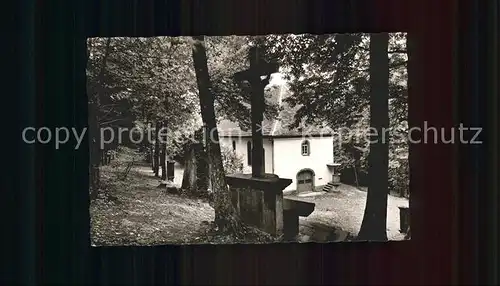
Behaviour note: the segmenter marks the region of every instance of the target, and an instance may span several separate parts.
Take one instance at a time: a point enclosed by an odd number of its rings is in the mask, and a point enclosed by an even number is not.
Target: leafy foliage
[[[286,116],[290,128],[306,125],[326,125],[335,130],[346,127],[351,129],[348,135],[343,135],[342,144],[335,144],[336,160],[343,164],[341,168],[350,168],[355,162],[345,147],[353,144],[363,150],[360,160],[360,167],[365,170],[368,147],[366,140],[369,114],[368,34],[301,35],[289,35],[206,37],[207,54],[209,71],[212,81],[212,91],[215,96],[215,108],[218,119],[224,118],[238,123],[242,129],[248,130],[250,123],[250,91],[248,83],[234,81],[234,74],[249,67],[247,56],[249,48],[254,45],[262,47],[265,52],[264,57],[270,61],[277,61],[280,65],[280,71],[287,81],[287,90],[290,94],[283,101],[295,115]],[[200,128],[199,103],[194,69],[191,54],[192,41],[190,37],[160,37],[156,38],[111,38],[110,51],[102,78],[99,78],[107,39],[103,38],[88,39],[89,58],[87,71],[89,98],[99,98],[99,125],[104,126],[121,127],[144,126],[158,120],[167,122],[167,152],[170,157],[182,157],[185,148],[192,140],[194,132]],[[392,130],[401,133],[407,132],[407,87],[405,33],[390,34],[389,53],[391,70],[390,77],[390,125]],[[394,138],[390,136],[390,160],[400,162],[391,164],[399,175],[407,173],[407,161],[403,160],[408,151],[407,142],[393,143]],[[265,90],[267,101],[265,117],[274,119],[281,110],[276,103],[276,89],[270,88]]]
[[[247,130],[250,128],[250,100],[251,90],[248,82],[239,82],[234,79],[234,74],[249,68],[249,62],[247,58],[249,49],[253,44],[253,38],[245,36],[229,36],[225,37],[215,36],[206,39],[207,47],[208,66],[212,82],[212,91],[215,97],[215,106],[217,115],[219,119],[227,119],[238,123],[242,129]],[[278,110],[277,105],[273,102],[268,100],[265,109],[265,118],[274,118],[277,114]],[[264,94],[268,98],[272,96],[272,89],[267,89]]]
[[[108,39],[96,38],[88,40],[89,56],[87,70],[89,99],[93,93],[98,93],[100,101],[99,108],[99,122],[101,126],[126,127],[138,126],[148,130],[151,134],[154,129],[147,125],[157,121],[166,122],[167,148],[174,156],[178,151],[178,142],[182,137],[192,133],[201,124],[197,116],[199,107],[189,42],[182,38],[159,37],[161,38],[111,38],[111,48],[102,80],[97,77],[104,50],[104,44]]]
[[[175,157],[182,156],[184,145],[188,143],[194,133],[201,125],[198,95],[194,68],[191,55],[192,41],[190,37],[159,37],[155,38],[111,38],[110,43],[110,51],[102,78],[98,78],[108,38],[93,38],[88,40],[87,91],[90,99],[94,93],[99,96],[99,122],[100,126],[127,127],[139,126],[153,130],[148,124],[159,120],[167,122],[167,149],[170,156]],[[208,65],[212,80],[212,91],[215,95],[216,113],[218,117],[232,119],[246,129],[250,126],[250,91],[247,85],[236,82],[233,78],[234,73],[248,68],[246,57],[251,41],[251,37],[207,37]],[[266,117],[273,117],[277,112],[277,105],[269,104],[266,109]],[[269,90],[265,93],[269,97]]]
[[[222,147],[221,145],[221,153],[223,161],[224,169],[227,175],[228,174],[239,173],[243,172],[243,158],[237,154],[231,149],[227,147]]]

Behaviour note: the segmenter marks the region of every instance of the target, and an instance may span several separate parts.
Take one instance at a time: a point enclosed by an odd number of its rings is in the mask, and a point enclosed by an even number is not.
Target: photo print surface
[[[133,245],[265,243],[411,240],[409,213],[409,177],[408,150],[409,144],[406,33],[298,35],[220,36],[125,38],[88,38],[87,43],[87,85],[90,147],[89,186],[92,246]]]

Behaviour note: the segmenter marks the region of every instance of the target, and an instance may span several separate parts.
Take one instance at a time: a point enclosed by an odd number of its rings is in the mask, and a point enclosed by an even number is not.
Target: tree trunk
[[[361,227],[357,240],[375,240],[380,241],[387,240],[386,226],[387,216],[388,184],[388,152],[389,154],[388,134],[383,134],[389,126],[388,99],[389,73],[388,44],[388,33],[371,34],[370,45],[370,124],[373,130],[377,130],[377,138],[371,138],[369,158],[368,157],[369,171],[368,173],[370,182],[369,184],[364,215]]]
[[[205,140],[203,140],[204,155],[203,159],[206,172],[206,176],[207,192],[209,189],[211,193],[213,189],[212,186],[212,182],[210,177],[211,171],[211,167],[209,162],[208,151],[208,138],[210,138],[210,135],[207,128],[203,127],[202,130]],[[210,206],[214,207],[213,205]]]
[[[160,155],[161,175],[161,180],[166,181],[167,179],[167,170],[166,159],[167,155],[166,144],[166,135],[165,135],[163,136],[162,136],[160,144]],[[163,123],[162,127],[166,127],[166,122],[163,122]]]
[[[149,142],[149,138],[148,140],[149,158],[149,159],[153,173],[155,170],[155,159],[154,155],[155,147],[155,143],[153,142]]]
[[[186,152],[186,156],[184,164],[184,168],[185,168],[183,177],[182,188],[188,190],[193,193],[196,192],[206,192],[208,187],[209,174],[207,164],[207,156],[205,152],[204,147],[203,136],[204,128],[196,131],[194,135],[195,135],[195,141],[189,146],[189,150]]]
[[[187,190],[191,193],[192,193],[196,192],[197,170],[197,163],[195,154],[194,145],[193,145],[191,146],[190,146],[185,158],[184,165],[184,170],[182,184],[182,189]]]
[[[153,173],[155,169],[154,152],[154,144],[152,143],[150,143],[148,147],[149,151],[149,159],[151,166]]]
[[[151,124],[149,118],[146,121],[147,138],[145,145],[146,145],[147,159],[146,157],[147,162],[151,164],[151,167],[154,172],[153,150],[153,145],[149,138],[150,138],[149,134],[150,130],[151,130],[150,125]]]
[[[167,180],[167,176],[166,157],[166,145],[167,144],[163,143],[159,146],[161,146],[160,158],[161,172],[161,180],[165,181]]]
[[[196,159],[196,190],[203,193],[207,194],[209,183],[209,179],[208,160],[205,146],[206,142],[205,143],[204,136],[205,128],[201,128],[194,132],[196,144],[194,146],[194,155]]]
[[[360,190],[360,186],[358,176],[357,169],[358,171],[358,162],[356,161],[358,161],[355,157],[354,161],[354,165],[353,167],[355,179],[356,186],[358,190]]]
[[[162,181],[166,181],[167,179],[167,175],[166,156],[166,145],[165,143],[161,143],[160,146],[160,161],[161,175],[161,179]]]
[[[197,190],[206,193],[208,192],[209,184],[209,172],[207,160],[207,155],[204,149],[204,147],[202,143],[195,145],[195,154],[197,166],[197,181],[196,186],[197,184]]]
[[[210,77],[208,72],[207,59],[203,36],[193,37],[194,42],[192,50],[194,65],[199,93],[202,119],[205,127],[209,135],[207,138],[207,152],[210,169],[210,179],[214,196],[215,222],[219,230],[224,231],[239,232],[241,224],[236,212],[232,205],[230,191],[226,182],[218,136],[214,106],[214,98],[211,89]]]
[[[156,177],[160,176],[159,175],[160,155],[160,146],[159,133],[161,126],[160,122],[158,121],[157,120],[155,127],[155,135],[154,154],[154,159],[153,157],[154,165],[154,172]]]

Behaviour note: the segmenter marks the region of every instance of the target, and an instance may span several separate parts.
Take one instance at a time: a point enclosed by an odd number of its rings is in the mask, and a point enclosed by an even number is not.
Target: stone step
[[[333,186],[333,184],[329,183],[323,187],[323,191],[329,191]]]
[[[322,191],[326,192],[330,192],[334,190],[338,184],[331,182],[327,183],[322,189]]]

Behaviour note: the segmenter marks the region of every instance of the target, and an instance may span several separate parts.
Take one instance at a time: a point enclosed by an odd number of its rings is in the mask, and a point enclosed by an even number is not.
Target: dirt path
[[[316,203],[315,211],[308,217],[304,218],[300,218],[300,232],[310,236],[311,230],[316,225],[323,225],[328,227],[337,228],[347,232],[351,235],[355,236],[359,231],[363,217],[366,200],[366,192],[357,190],[354,186],[342,185],[338,187],[340,192],[336,193],[326,193],[325,195],[309,197],[286,196],[286,197],[309,202]],[[408,206],[408,199],[389,196],[388,201],[387,224],[387,234],[389,240],[403,240],[404,234],[399,233],[399,206]]]
[[[154,175],[149,166],[134,166],[125,180],[117,180],[116,175],[123,166],[116,165],[102,167],[101,173],[103,182],[108,188],[102,193],[107,193],[107,196],[101,196],[91,203],[90,211],[91,217],[92,241],[93,245],[147,245],[193,243],[203,239],[201,228],[204,221],[213,221],[214,212],[207,202],[200,199],[194,199],[175,194],[169,194],[164,191],[166,189],[157,188],[160,182]]]

